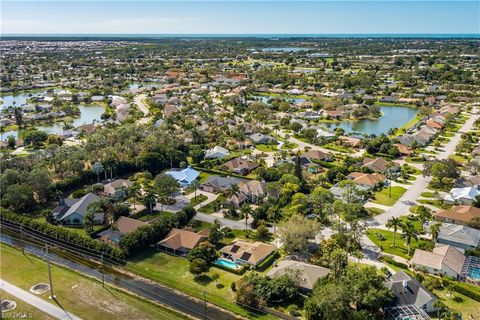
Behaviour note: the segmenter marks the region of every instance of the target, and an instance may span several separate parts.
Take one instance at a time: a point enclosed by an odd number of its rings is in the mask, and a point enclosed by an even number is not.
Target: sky
[[[1,0],[0,5],[1,14],[0,30],[1,34],[373,34],[450,34],[469,33],[480,34],[480,1],[308,1],[209,1],[116,1],[112,0],[94,1],[73,0],[55,1],[35,1]]]

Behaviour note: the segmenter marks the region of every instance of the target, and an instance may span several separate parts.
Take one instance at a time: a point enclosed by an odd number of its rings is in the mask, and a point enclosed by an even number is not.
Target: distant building
[[[230,155],[230,152],[226,149],[222,147],[218,146],[216,146],[211,149],[208,149],[205,154],[205,158],[210,159],[217,159],[224,158]]]

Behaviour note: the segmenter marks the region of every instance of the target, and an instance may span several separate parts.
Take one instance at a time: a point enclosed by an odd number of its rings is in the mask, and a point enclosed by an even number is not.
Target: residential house
[[[107,196],[112,196],[115,194],[115,190],[119,188],[128,188],[134,184],[134,183],[135,182],[124,179],[119,179],[112,181],[104,185],[104,194],[109,195]]]
[[[167,171],[165,174],[169,175],[175,179],[176,179],[179,184],[182,188],[184,187],[188,187],[193,181],[197,179],[200,174],[200,173],[189,166],[187,168],[180,170],[181,169]]]
[[[88,212],[88,206],[92,203],[97,201],[101,198],[92,193],[89,193],[84,196],[78,199],[67,198],[63,198],[60,203],[53,211],[53,213],[55,220],[62,224],[71,225],[81,225],[84,223],[84,219]],[[102,212],[94,213],[93,224],[103,224],[106,215]]]
[[[379,157],[374,159],[366,157],[363,161],[362,166],[364,168],[368,168],[373,171],[379,173],[384,173],[390,164],[390,162],[384,159]],[[394,164],[392,163],[392,165],[396,165]]]
[[[277,250],[276,246],[270,244],[266,244],[261,242],[255,242],[253,243],[245,241],[239,240],[232,244],[227,246],[223,247],[220,251],[223,257],[230,259],[239,264],[247,264],[256,267],[269,256]]]
[[[413,154],[415,152],[407,146],[402,144],[394,144],[395,148],[396,146],[399,152],[402,156],[409,156]]]
[[[209,176],[205,182],[201,184],[200,189],[205,191],[208,192],[216,193],[220,193],[228,189],[233,185],[238,185],[242,182],[246,180],[234,177]]]
[[[455,206],[450,209],[445,209],[437,211],[434,215],[434,219],[441,222],[458,224],[461,225],[467,225],[472,219],[476,218],[480,218],[480,209],[472,206],[464,205],[459,206]]]
[[[322,128],[318,128],[316,129],[317,133],[317,137],[332,138],[334,138],[336,136],[335,133],[328,131]]]
[[[245,175],[249,173],[255,169],[259,166],[256,162],[242,158],[239,157],[231,160],[225,163],[220,167],[224,169],[225,170],[230,171],[237,174]]]
[[[247,180],[249,181],[242,182],[239,184],[239,188],[240,192],[244,194],[247,198],[247,201],[251,203],[256,203],[258,204],[263,197],[264,197],[266,193],[264,183],[261,182],[257,180]]]
[[[468,227],[468,226],[454,224],[448,223],[442,223],[439,234],[437,238],[437,245],[449,245],[453,246],[462,251],[469,249],[475,249],[479,247],[480,243],[480,230]]]
[[[419,249],[416,249],[412,259],[411,260],[411,265],[415,268],[424,270],[431,274],[437,274],[446,275],[455,278],[462,274],[462,269],[465,263],[466,257],[463,253],[454,247],[449,245],[437,247],[431,252]]]
[[[373,174],[358,172],[351,172],[347,177],[347,178],[352,180],[355,184],[363,186],[368,188],[372,188],[376,186],[384,183],[385,179],[386,179],[384,175],[379,173],[373,173]]]
[[[255,134],[250,135],[249,139],[255,144],[264,144],[275,143],[276,145],[276,140],[272,137],[271,136],[258,133],[253,133]]]
[[[415,319],[430,319],[426,313],[437,311],[433,304],[437,300],[435,296],[418,282],[418,281],[411,277],[403,271],[397,271],[385,284],[386,287],[391,290],[394,295],[394,299],[386,306],[386,312],[389,319],[405,319],[409,317],[393,318],[390,316],[402,312],[400,309],[409,309],[411,313],[409,316],[416,315]]]
[[[230,152],[226,149],[222,147],[218,146],[216,146],[212,148],[207,150],[205,154],[205,158],[208,159],[219,159],[224,158],[230,155]]]
[[[331,155],[319,150],[309,150],[309,151],[302,154],[303,157],[307,157],[308,158],[311,160],[326,161],[330,161],[331,159]]]
[[[99,233],[98,235],[102,241],[114,244],[118,245],[122,237],[126,234],[134,231],[140,227],[141,227],[147,224],[145,222],[127,217],[121,216],[116,222],[116,229],[108,229]]]
[[[444,199],[445,203],[450,204],[454,204],[471,205],[475,201],[476,197],[480,195],[480,191],[478,188],[474,187],[465,187],[461,188],[453,188],[451,189],[449,194],[444,197]]]
[[[361,147],[363,143],[362,140],[354,137],[346,136],[339,136],[338,138],[341,142],[343,144],[349,146],[353,148],[357,148]]]
[[[287,274],[294,273],[298,273],[300,278],[299,287],[305,291],[311,291],[318,279],[325,278],[329,274],[331,270],[327,268],[298,261],[286,259],[284,259],[272,268],[267,274],[269,277],[274,278]]]
[[[180,229],[174,228],[167,234],[165,238],[157,243],[157,248],[160,250],[178,255],[185,255],[191,250],[195,248],[202,242],[208,240],[208,230],[203,230],[197,233],[193,229],[189,228]]]

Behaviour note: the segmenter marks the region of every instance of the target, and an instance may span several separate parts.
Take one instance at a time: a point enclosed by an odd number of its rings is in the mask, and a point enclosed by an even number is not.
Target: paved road
[[[152,117],[148,117],[149,112],[149,108],[141,101],[147,97],[146,94],[141,94],[139,95],[134,97],[134,102],[137,107],[143,112],[144,116],[144,117],[139,120],[138,123],[143,124],[145,124],[149,122],[151,118]]]
[[[0,288],[5,291],[19,299],[34,307],[51,316],[58,319],[65,320],[81,320],[79,318],[54,304],[53,304],[42,299],[29,292],[22,289],[0,278]]]
[[[375,226],[384,225],[392,217],[399,217],[409,212],[410,206],[419,198],[421,193],[425,191],[429,182],[431,181],[431,177],[425,177],[420,174],[417,178],[400,199],[390,208],[383,213],[376,216],[368,221],[369,225],[373,227]],[[439,152],[436,156],[437,159],[446,159],[455,152],[455,149],[461,139],[461,134],[471,130],[475,121],[480,117],[479,115],[472,115],[462,126],[460,130],[456,133],[444,147],[442,152]]]

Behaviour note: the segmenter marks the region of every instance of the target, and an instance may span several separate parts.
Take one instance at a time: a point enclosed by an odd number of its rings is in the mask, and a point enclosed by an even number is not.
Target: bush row
[[[454,289],[457,292],[475,300],[480,302],[480,291],[473,288],[469,288],[467,284],[456,282],[458,281],[451,280],[447,278],[443,278],[443,286],[447,286],[451,285]]]

